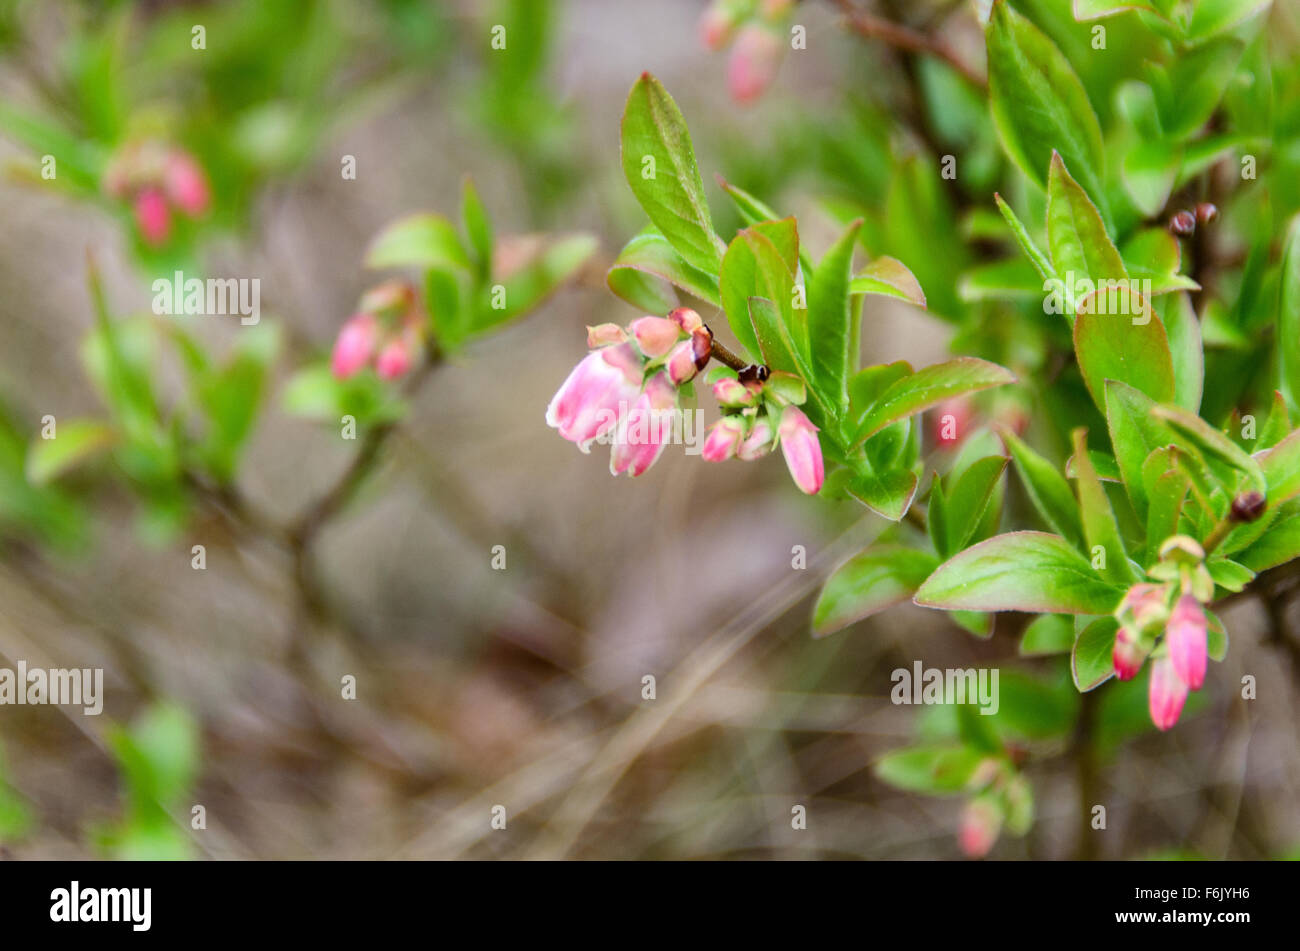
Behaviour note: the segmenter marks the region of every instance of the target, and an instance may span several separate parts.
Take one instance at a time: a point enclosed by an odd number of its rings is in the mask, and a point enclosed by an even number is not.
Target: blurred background
[[[602,451],[583,456],[544,425],[545,404],[584,351],[585,325],[639,316],[604,287],[604,269],[644,222],[618,165],[619,121],[628,88],[644,69],[661,78],[686,115],[721,235],[741,224],[713,179],[719,174],[800,221],[803,241],[821,253],[848,215],[868,215],[868,251],[905,260],[928,293],[929,309],[873,303],[865,358],[932,363],[978,336],[1010,365],[1034,348],[974,297],[958,294],[961,273],[981,254],[967,214],[990,203],[1005,168],[983,108],[947,69],[850,32],[840,3],[800,3],[808,50],[787,54],[767,94],[741,108],[728,96],[726,56],[701,44],[696,0],[466,3],[376,0],[91,3],[0,1],[0,517],[0,666],[103,667],[104,715],[55,706],[0,707],[0,844],[6,857],[377,858],[957,858],[960,799],[922,796],[884,784],[871,769],[883,753],[955,730],[951,712],[890,704],[891,672],[899,667],[1001,667],[1006,690],[1028,697],[1010,727],[1033,785],[1037,819],[1027,836],[999,841],[993,858],[1282,857],[1300,843],[1300,747],[1295,648],[1275,636],[1279,621],[1248,600],[1224,610],[1233,646],[1211,673],[1203,704],[1170,736],[1150,732],[1142,684],[1112,685],[1080,701],[1064,658],[1017,657],[1021,619],[1006,615],[984,641],[939,614],[905,604],[822,641],[809,637],[811,602],[828,572],[886,527],[862,506],[799,496],[779,459],[705,466],[674,447],[641,479],[611,479]],[[300,368],[323,357],[363,292],[383,278],[363,266],[368,242],[387,222],[420,210],[455,217],[469,173],[499,234],[592,233],[598,248],[574,278],[524,319],[462,348],[408,390],[404,415],[373,442],[295,413],[284,394]],[[104,414],[102,397],[83,368],[85,340],[96,326],[93,273],[112,319],[150,313],[151,283],[181,265],[194,274],[260,278],[262,322],[172,317],[214,361],[274,335],[256,415],[228,486],[186,485],[171,495],[107,457],[35,486],[24,461],[47,413],[62,421]],[[102,178],[125,142],[157,135],[192,154],[211,180],[211,210],[162,249],[148,245]],[[858,4],[944,36],[961,60],[984,70],[977,3]],[[152,382],[163,404],[186,398],[184,370],[160,358]],[[933,174],[946,142],[969,163],[959,185]],[[1107,830],[1088,833],[1092,804],[1107,806]],[[1242,674],[1258,678],[1258,700],[1239,699]],[[1024,397],[1010,409],[1032,417],[1049,410]],[[307,538],[283,530],[316,510]],[[43,154],[59,159],[53,181],[40,176]],[[496,24],[506,26],[506,52],[491,49]],[[793,807],[806,807],[806,828],[792,828]]]

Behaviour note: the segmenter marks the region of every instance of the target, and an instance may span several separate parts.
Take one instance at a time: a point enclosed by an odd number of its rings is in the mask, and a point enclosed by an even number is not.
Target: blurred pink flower
[[[1180,596],[1170,616],[1165,633],[1171,663],[1178,676],[1189,689],[1196,690],[1201,687],[1205,679],[1207,664],[1207,619],[1200,603],[1191,594],[1185,593]]]
[[[702,457],[707,461],[716,462],[723,461],[734,456],[744,436],[744,420],[739,416],[725,416],[712,426],[701,450]]]
[[[1142,649],[1135,635],[1126,627],[1121,626],[1116,633],[1112,657],[1115,674],[1119,680],[1124,681],[1133,679],[1139,671],[1145,658],[1145,653]]]
[[[1149,689],[1149,710],[1153,723],[1162,731],[1168,730],[1176,724],[1181,714],[1188,692],[1187,686],[1177,673],[1168,655],[1156,658],[1151,667]]]
[[[987,799],[975,799],[968,803],[962,812],[958,837],[959,845],[963,853],[970,858],[982,858],[989,852],[996,841],[1000,832],[1002,823],[1002,813],[994,803]]]
[[[783,38],[769,28],[758,23],[749,23],[740,29],[728,63],[728,83],[731,96],[738,103],[749,103],[761,96],[772,83],[780,66],[783,50]]]
[[[336,339],[332,355],[332,372],[337,379],[345,379],[353,375],[370,362],[378,342],[378,331],[377,320],[372,314],[359,313],[354,315],[345,322]]]
[[[170,213],[165,196],[158,188],[146,187],[137,194],[134,201],[135,216],[141,235],[147,244],[156,247],[164,243],[170,234],[171,226]]]
[[[168,154],[164,174],[164,188],[171,201],[185,214],[191,217],[198,217],[208,210],[210,202],[210,192],[207,178],[201,166],[188,154],[180,150],[173,150]]]

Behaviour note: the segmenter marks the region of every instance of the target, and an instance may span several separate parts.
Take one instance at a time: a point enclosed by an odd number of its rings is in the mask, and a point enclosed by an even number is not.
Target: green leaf
[[[904,790],[935,795],[955,794],[964,791],[986,754],[968,746],[947,746],[943,747],[917,747],[891,752],[881,757],[874,767],[878,779]]]
[[[1041,277],[1045,280],[1056,278],[1056,273],[1049,259],[1032,239],[1026,228],[1008,204],[999,194],[995,193],[994,198],[999,210],[1009,225],[1020,246]]]
[[[1032,657],[1056,655],[1071,652],[1075,641],[1073,616],[1061,614],[1044,614],[1038,616],[1024,631],[1018,649],[1020,656]]]
[[[1181,249],[1179,243],[1170,232],[1163,228],[1149,228],[1133,233],[1120,248],[1121,256],[1130,279],[1137,281],[1151,280],[1150,295],[1156,296],[1182,290],[1200,290],[1200,285],[1188,276],[1181,274]]]
[[[372,241],[365,254],[365,265],[373,269],[407,267],[442,267],[470,269],[471,264],[452,223],[442,216],[429,213],[419,213],[402,218],[385,227]]]
[[[1111,441],[1117,463],[1130,499],[1140,519],[1145,521],[1147,516],[1147,495],[1143,479],[1143,465],[1153,451],[1172,442],[1174,432],[1151,414],[1155,403],[1143,393],[1126,383],[1108,379],[1105,384],[1105,409]]]
[[[892,257],[882,256],[870,262],[852,279],[849,289],[852,295],[867,294],[891,297],[922,307],[926,306],[926,297],[916,278],[906,266]]]
[[[816,377],[811,383],[821,388],[831,403],[842,411],[848,408],[848,379],[855,362],[856,354],[849,354],[852,337],[851,323],[854,317],[849,290],[853,252],[863,220],[859,219],[851,224],[822,259],[812,277],[808,293],[808,325],[812,368]]]
[[[1086,447],[1086,429],[1076,428],[1072,434],[1075,464],[1078,474],[1077,488],[1083,528],[1088,549],[1094,552],[1099,545],[1105,553],[1105,564],[1101,570],[1104,577],[1117,584],[1130,584],[1139,580],[1128,559],[1105,489],[1092,466]]]
[[[746,226],[752,226],[766,222],[776,221],[784,217],[752,194],[725,180],[721,176],[717,176],[718,184],[732,200]],[[799,248],[799,262],[805,274],[811,274],[814,270],[812,262],[805,249]]]
[[[1088,195],[1070,175],[1059,153],[1054,150],[1051,155],[1047,194],[1047,232],[1052,264],[1056,273],[1067,282],[1072,274],[1075,281],[1087,278],[1098,288],[1105,282],[1126,280],[1128,276],[1119,252],[1108,235],[1100,214]]]
[[[1076,501],[1067,481],[1055,467],[1009,430],[1003,430],[1001,434],[1032,503],[1049,526],[1076,546],[1083,547],[1083,530]]]
[[[988,57],[990,104],[994,121],[1006,151],[1029,178],[1046,188],[1046,175],[1054,146],[1059,151],[1089,194],[1102,201],[1103,193],[1100,184],[1104,167],[1103,143],[1099,123],[1083,86],[1065,56],[1045,34],[1003,0],[995,0],[986,33]]]
[[[894,544],[877,544],[859,553],[835,570],[822,589],[813,611],[813,637],[826,636],[893,605],[909,600],[919,586],[937,565],[937,560],[930,554]]]
[[[716,279],[686,263],[664,237],[656,232],[636,236],[623,249],[607,273],[607,284],[615,294],[653,314],[664,314],[678,305],[672,286],[715,306],[722,306]],[[653,282],[651,292],[644,289],[647,279]]]
[[[492,260],[493,238],[490,221],[472,180],[467,176],[464,180],[462,194],[462,223],[469,248],[472,253],[474,267],[479,280],[485,280],[492,272]]]
[[[893,383],[870,409],[857,436],[858,445],[888,425],[953,397],[995,386],[1016,382],[1016,377],[1003,367],[972,357],[960,357],[947,362],[926,367]]]
[[[760,297],[772,302],[781,318],[781,327],[786,333],[777,333],[776,337],[788,336],[788,327],[784,315],[792,311],[792,294],[795,278],[789,260],[796,257],[791,245],[797,249],[797,235],[793,218],[777,222],[767,222],[740,231],[728,247],[721,264],[720,296],[729,325],[741,345],[752,358],[765,358],[750,315],[749,298]],[[794,355],[793,337],[790,337],[790,353],[784,364],[774,368],[792,371]]]
[[[910,471],[902,469],[887,470],[878,473],[870,468],[854,473],[847,486],[847,491],[854,497],[883,517],[892,521],[899,521],[910,507],[914,498],[918,481],[916,475]]]
[[[1231,592],[1240,592],[1255,578],[1256,573],[1238,562],[1225,558],[1211,558],[1206,563],[1207,570],[1217,586]]]
[[[1222,433],[1212,427],[1198,416],[1188,412],[1180,407],[1166,404],[1152,408],[1152,415],[1164,422],[1180,436],[1206,456],[1220,461],[1245,474],[1255,488],[1262,493],[1267,492],[1267,483],[1259,462],[1245,452]]]
[[[945,497],[946,519],[946,537],[944,549],[939,553],[944,557],[953,552],[961,550],[976,533],[1008,461],[1006,457],[994,455],[982,458],[971,464],[960,476]]]
[[[1165,309],[1165,325],[1168,337],[1174,374],[1174,402],[1191,413],[1197,413],[1201,403],[1204,380],[1204,353],[1200,325],[1188,294],[1180,293],[1171,297]]]
[[[1270,0],[1200,0],[1192,9],[1187,31],[1188,36],[1200,41],[1205,41],[1232,28],[1261,11],[1269,5]]]
[[[337,426],[344,415],[352,415],[360,426],[381,424],[400,419],[404,414],[404,407],[392,394],[390,388],[371,372],[364,372],[341,381],[334,377],[327,363],[318,363],[303,368],[287,381],[281,395],[282,407],[289,414]]]
[[[1277,337],[1282,391],[1287,398],[1292,411],[1300,414],[1300,215],[1296,215],[1289,225],[1280,274],[1277,325]]]
[[[55,438],[35,440],[26,457],[26,474],[29,481],[36,486],[43,485],[89,459],[101,451],[110,447],[117,441],[117,432],[110,426],[95,420],[83,419],[74,419],[56,423]]]
[[[1124,154],[1120,164],[1120,177],[1126,193],[1141,214],[1147,217],[1154,217],[1166,206],[1183,164],[1183,149],[1178,143],[1158,139],[1140,139]]]
[[[1292,426],[1285,400],[1280,391],[1275,390],[1269,413],[1262,428],[1258,432],[1258,448],[1256,455],[1265,450],[1273,447],[1287,437],[1292,431]]]
[[[1122,483],[1122,477],[1114,457],[1106,452],[1088,449],[1088,458],[1098,477],[1103,482],[1109,482]],[[1064,469],[1067,479],[1079,478],[1073,454],[1066,461]]]
[[[1267,499],[1270,506],[1279,505],[1300,494],[1300,429],[1291,434],[1273,448],[1261,453],[1256,457],[1267,485]]]
[[[1261,572],[1300,557],[1300,500],[1293,500],[1282,507],[1267,532],[1242,551],[1235,554],[1235,560],[1251,570]]]
[[[919,589],[913,601],[920,605],[948,610],[1017,611],[1044,613],[1107,614],[1114,609],[1124,590],[1101,579],[1088,560],[1060,536],[1037,532],[1015,532],[992,537],[957,555],[939,567]]]
[[[1174,394],[1174,371],[1168,338],[1163,324],[1143,296],[1126,285],[1103,292],[1099,290],[1085,296],[1080,303],[1074,327],[1074,345],[1081,373],[1096,405],[1105,413],[1105,382],[1111,380],[1127,383],[1159,403],[1171,400]]]
[[[664,236],[689,264],[710,274],[717,273],[721,265],[722,251],[713,227],[688,128],[678,107],[659,80],[644,72],[630,91],[623,116],[621,136],[623,170],[628,184],[646,214]]]
[[[1081,692],[1087,692],[1099,686],[1114,675],[1113,649],[1118,623],[1113,617],[1106,616],[1094,620],[1081,631],[1072,651],[1071,670],[1076,688]]]

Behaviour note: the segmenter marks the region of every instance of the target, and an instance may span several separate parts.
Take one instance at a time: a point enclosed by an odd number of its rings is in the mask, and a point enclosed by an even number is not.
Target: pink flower
[[[1180,596],[1172,612],[1165,630],[1165,637],[1173,669],[1188,688],[1195,690],[1202,686],[1206,674],[1207,662],[1207,619],[1199,602],[1189,593]]]
[[[632,322],[629,328],[643,354],[651,359],[663,356],[671,350],[680,338],[680,330],[675,322],[666,318],[647,316]]]
[[[1154,661],[1151,667],[1149,690],[1149,709],[1153,723],[1162,731],[1168,730],[1176,724],[1182,711],[1188,692],[1187,684],[1180,678],[1168,656],[1161,656]]]
[[[700,453],[706,461],[717,462],[723,461],[735,455],[743,438],[745,426],[743,418],[737,416],[725,416],[712,426]]]
[[[816,494],[824,482],[824,464],[821,448],[816,434],[818,430],[798,407],[792,404],[787,406],[783,412],[779,428],[780,444],[792,477],[799,489],[807,494]]]
[[[960,823],[958,838],[960,848],[964,854],[971,858],[981,858],[988,853],[996,841],[1000,832],[1003,818],[1001,811],[991,800],[982,798],[970,801],[963,811]]]
[[[753,461],[771,452],[776,434],[767,415],[761,415],[753,421],[749,433],[737,448],[736,456],[745,461]]]
[[[613,323],[605,323],[593,326],[588,326],[588,349],[594,349],[621,343],[627,340],[627,334],[621,327]]]
[[[705,11],[702,15],[699,22],[699,30],[702,43],[708,50],[717,51],[723,49],[729,41],[735,28],[735,21],[723,4],[713,3]]]
[[[674,412],[678,403],[678,391],[664,372],[658,372],[648,381],[633,407],[620,424],[611,454],[611,474],[618,475],[625,471],[632,477],[641,475],[657,461],[671,433]]]
[[[1124,681],[1133,679],[1140,669],[1145,658],[1145,654],[1135,635],[1126,627],[1121,626],[1117,631],[1113,651],[1113,663],[1115,674],[1119,680]]]
[[[562,437],[577,444],[585,452],[591,442],[613,429],[625,407],[638,399],[640,376],[640,357],[633,351],[631,343],[625,343],[589,353],[573,370],[548,405],[546,419],[548,425],[559,430]]]
[[[783,42],[781,37],[768,28],[756,23],[749,23],[740,30],[729,61],[728,70],[728,83],[732,98],[739,103],[748,103],[758,98],[772,83],[779,67],[783,50]]]
[[[689,335],[703,328],[703,322],[699,314],[692,309],[683,307],[674,309],[667,315],[667,319],[671,320],[679,326],[682,332]]]
[[[182,212],[191,217],[198,217],[206,211],[210,202],[210,195],[207,177],[203,170],[195,160],[183,151],[175,150],[168,155],[164,172],[164,187],[169,198]]]
[[[376,319],[369,313],[357,313],[345,322],[336,339],[332,355],[332,371],[336,378],[345,379],[353,375],[370,362],[378,341],[378,328]]]
[[[720,405],[731,408],[739,408],[748,406],[754,403],[759,391],[747,385],[732,377],[722,377],[713,384],[713,395]]]
[[[1165,606],[1166,590],[1164,584],[1140,583],[1130,587],[1120,604],[1117,614],[1131,613],[1139,628],[1143,628],[1163,612]]]
[[[380,378],[389,381],[399,378],[409,371],[414,362],[419,345],[418,334],[409,328],[390,339],[379,353],[376,362],[376,372]]]
[[[695,377],[698,364],[696,354],[696,349],[698,345],[696,337],[681,342],[672,349],[665,364],[665,368],[673,384],[679,386]]]
[[[143,239],[150,245],[156,247],[164,243],[170,234],[170,213],[164,194],[158,188],[148,187],[141,190],[135,198],[135,217]]]

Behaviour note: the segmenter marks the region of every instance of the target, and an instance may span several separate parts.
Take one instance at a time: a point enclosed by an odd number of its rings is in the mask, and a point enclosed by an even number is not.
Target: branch
[[[845,14],[850,28],[864,38],[881,40],[894,47],[913,53],[923,53],[943,60],[975,87],[982,90],[987,87],[987,81],[981,74],[958,57],[953,49],[942,39],[924,34],[911,28],[856,9],[851,0],[834,0],[837,6]]]

